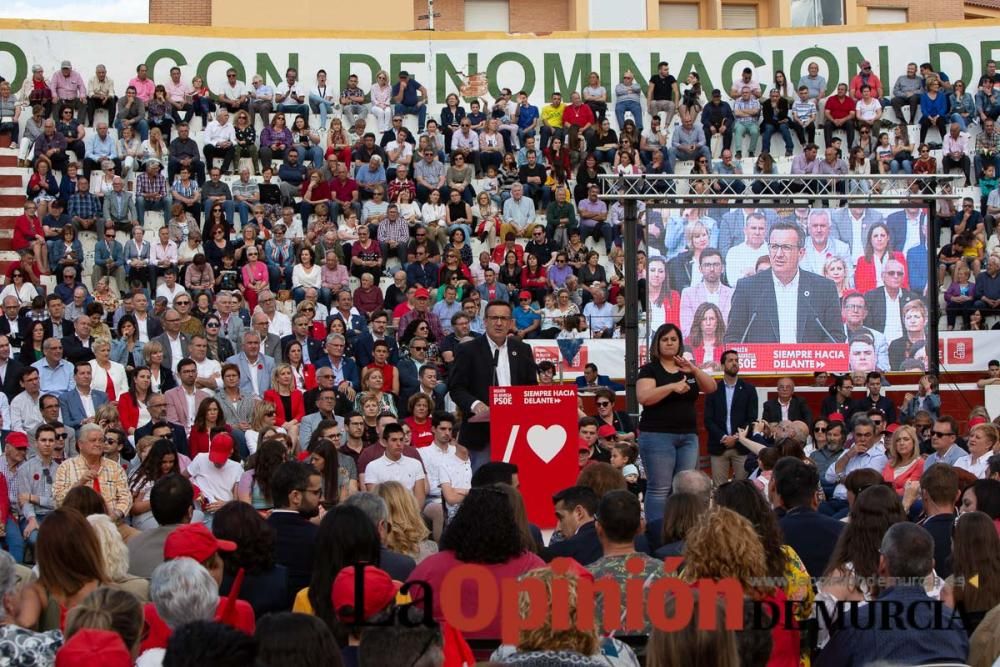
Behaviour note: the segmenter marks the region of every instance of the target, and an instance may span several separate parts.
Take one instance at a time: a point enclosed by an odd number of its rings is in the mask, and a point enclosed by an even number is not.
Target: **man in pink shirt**
[[[179,67],[175,66],[170,69],[170,80],[164,86],[167,95],[167,99],[173,107],[172,113],[175,123],[190,122],[193,115],[193,106],[192,99],[194,91],[190,84],[181,79],[181,71]],[[185,112],[183,120],[180,115],[181,110]]]
[[[53,98],[53,110],[58,109],[65,105],[71,107],[77,114],[77,119],[82,121],[82,112],[86,107],[86,86],[80,74],[73,69],[70,60],[64,60],[61,64],[61,69],[52,76],[49,84]]]
[[[151,99],[152,99],[155,87],[155,83],[148,76],[148,69],[145,63],[141,63],[136,67],[137,76],[130,80],[128,85],[134,87],[136,91],[136,95],[144,104],[148,104]]]

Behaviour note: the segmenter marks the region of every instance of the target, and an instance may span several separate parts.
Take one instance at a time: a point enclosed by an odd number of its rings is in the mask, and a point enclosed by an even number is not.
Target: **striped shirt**
[[[753,115],[745,116],[736,115],[736,122],[744,124],[756,124],[759,120],[761,109],[760,104],[755,98],[751,97],[750,99],[745,101],[741,98],[735,100],[733,104],[734,113],[739,111],[748,112]]]

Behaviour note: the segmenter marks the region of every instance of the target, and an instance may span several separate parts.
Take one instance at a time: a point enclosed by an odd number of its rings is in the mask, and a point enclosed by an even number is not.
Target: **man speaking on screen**
[[[737,283],[724,339],[726,343],[845,343],[845,336],[840,314],[838,294],[834,283],[825,277],[800,269],[800,264],[805,254],[805,238],[803,230],[795,223],[781,222],[771,228],[768,240],[768,249],[771,268],[742,279]]]

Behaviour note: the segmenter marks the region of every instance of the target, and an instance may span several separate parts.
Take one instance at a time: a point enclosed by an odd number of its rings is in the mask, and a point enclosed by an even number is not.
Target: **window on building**
[[[660,30],[696,30],[700,28],[699,7],[698,3],[660,3],[659,8]]]
[[[908,20],[908,10],[905,8],[876,8],[872,7],[867,9],[867,22],[874,25],[881,24],[891,24],[906,23]]]
[[[721,21],[723,29],[754,29],[758,28],[757,5],[722,5]]]
[[[465,31],[486,31],[509,32],[509,0],[465,0]]]
[[[843,25],[845,13],[844,6],[844,0],[790,0],[791,22],[792,27],[813,27],[827,25]]]

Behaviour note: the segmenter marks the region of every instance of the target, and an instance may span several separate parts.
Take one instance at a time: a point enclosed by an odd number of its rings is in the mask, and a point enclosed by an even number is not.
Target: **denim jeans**
[[[645,500],[645,512],[647,524],[663,518],[666,501],[671,492],[674,475],[682,471],[694,469],[697,465],[699,449],[698,439],[696,433],[678,434],[643,431],[639,437],[639,447],[648,478]]]
[[[308,101],[312,113],[319,113],[320,117],[320,122],[321,128],[327,127],[327,121],[328,115],[334,110],[334,104],[317,95],[310,93]]]
[[[641,106],[639,102],[631,100],[617,102],[615,106],[615,114],[617,121],[619,132],[624,125],[626,112],[631,112],[637,129],[641,132],[643,128],[643,114]]]
[[[22,531],[17,520],[10,516],[6,521],[5,525],[7,550],[14,559],[16,563],[22,563],[24,559],[25,545]]]

